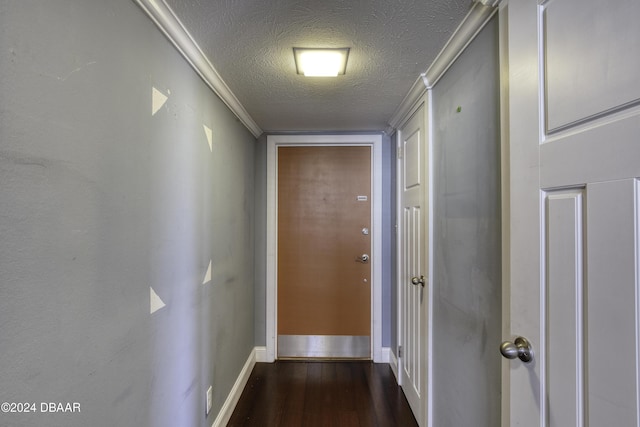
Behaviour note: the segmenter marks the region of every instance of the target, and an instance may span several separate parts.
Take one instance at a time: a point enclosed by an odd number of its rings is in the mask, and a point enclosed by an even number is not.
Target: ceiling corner
[[[249,131],[257,138],[264,132],[253,119],[221,77],[190,34],[172,10],[164,1],[144,0],[135,0],[195,70],[205,82],[238,118]]]

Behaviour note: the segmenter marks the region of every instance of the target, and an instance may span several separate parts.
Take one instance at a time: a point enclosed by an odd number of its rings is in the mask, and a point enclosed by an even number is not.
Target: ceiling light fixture
[[[344,75],[346,71],[346,66],[350,48],[294,48],[293,49],[298,74],[302,74],[308,77],[335,77],[339,75]]]

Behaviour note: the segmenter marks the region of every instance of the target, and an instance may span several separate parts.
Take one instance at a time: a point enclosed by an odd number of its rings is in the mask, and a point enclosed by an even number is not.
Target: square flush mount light
[[[345,74],[347,61],[350,48],[294,48],[293,49],[298,74],[302,74],[308,77],[334,77]]]

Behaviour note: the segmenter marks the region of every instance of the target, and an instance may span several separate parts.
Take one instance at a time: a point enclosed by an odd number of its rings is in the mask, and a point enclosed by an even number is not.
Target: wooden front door
[[[371,148],[364,146],[293,146],[277,148],[277,248],[277,315],[278,357],[348,357],[371,358],[371,203]]]
[[[640,108],[640,25],[640,1],[555,0],[549,1],[510,0],[506,5],[508,36],[508,135],[510,155],[509,238],[507,285],[510,291],[505,317],[510,317],[510,329],[504,339],[513,341],[518,335],[530,340],[534,359],[528,364],[516,358],[509,364],[504,425],[529,427],[640,426],[640,262]]]

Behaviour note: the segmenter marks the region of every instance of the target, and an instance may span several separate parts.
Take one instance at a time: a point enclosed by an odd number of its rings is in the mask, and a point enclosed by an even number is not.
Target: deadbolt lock
[[[364,264],[368,263],[369,259],[369,255],[367,254],[363,254],[359,256],[356,259],[357,262],[366,263]]]

